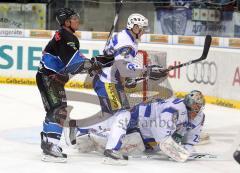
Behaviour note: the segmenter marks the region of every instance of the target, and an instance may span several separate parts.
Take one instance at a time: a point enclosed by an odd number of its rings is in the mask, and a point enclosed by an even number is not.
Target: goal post
[[[172,88],[167,78],[168,77],[161,79],[154,81],[156,80],[146,79],[140,80],[137,84],[135,88],[127,89],[126,87],[126,91],[129,101],[130,105],[133,106],[140,103],[141,102],[146,102],[150,101],[154,99],[165,99],[171,97],[173,94]],[[133,62],[141,67],[145,66],[154,65],[160,65],[164,67],[165,68],[167,68],[167,52],[153,51],[139,50],[136,56],[133,60]]]

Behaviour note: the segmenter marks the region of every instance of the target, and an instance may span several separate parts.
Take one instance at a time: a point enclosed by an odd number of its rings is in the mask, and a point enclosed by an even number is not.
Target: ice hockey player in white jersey
[[[156,152],[160,150],[174,160],[181,162],[183,162],[187,160],[191,153],[195,153],[194,147],[199,141],[200,134],[204,121],[205,117],[203,110],[205,103],[204,97],[200,91],[195,90],[187,94],[184,99],[181,99],[173,97],[165,100],[158,100],[148,103],[142,103],[134,107],[131,111],[131,119],[128,121],[119,120],[117,114],[107,120],[89,127],[85,127],[78,128],[78,139],[81,139],[81,135],[87,134],[94,137],[90,139],[93,140],[96,147],[100,138],[107,138],[111,137],[111,130],[109,134],[109,128],[111,128],[111,123],[117,120],[119,121],[119,126],[127,128],[128,133],[138,128],[145,146],[145,151]],[[120,150],[122,143],[124,140],[124,135],[119,136],[118,134],[122,134],[121,128],[114,131],[115,135],[113,137],[117,143],[111,143],[113,140],[108,140],[112,145],[115,145],[116,150]],[[80,146],[82,146],[80,142]]]
[[[111,132],[108,138],[108,140],[104,154],[107,157],[118,159],[122,156],[117,152],[119,148],[118,147],[116,138],[120,138],[122,136],[126,134],[126,127],[119,126],[119,121],[129,121],[131,116],[129,111],[130,107],[124,90],[124,85],[121,80],[121,78],[132,78],[141,77],[149,71],[152,71],[152,67],[144,68],[140,67],[132,62],[133,58],[136,56],[138,49],[138,45],[137,40],[140,39],[143,34],[148,28],[148,19],[140,14],[133,14],[129,16],[126,29],[115,35],[113,37],[107,45],[104,51],[106,58],[108,58],[112,56],[114,60],[110,62],[104,64],[104,67],[101,72],[94,77],[93,84],[94,89],[98,96],[100,101],[103,116],[110,116],[115,115],[116,119],[111,126]],[[161,73],[160,68],[159,69],[159,73]]]
[[[172,98],[165,100],[159,100],[155,102],[147,104],[141,104],[136,107],[132,110],[132,117],[137,117],[138,114],[140,130],[147,150],[156,150],[160,149],[168,155],[174,159],[172,154],[177,153],[172,147],[166,151],[165,144],[174,146],[180,150],[182,146],[185,150],[189,152],[189,154],[195,151],[193,146],[199,142],[200,134],[204,122],[205,116],[202,111],[204,107],[205,103],[205,99],[200,91],[195,90],[187,94],[184,99]],[[176,158],[176,160],[182,161],[182,158]]]

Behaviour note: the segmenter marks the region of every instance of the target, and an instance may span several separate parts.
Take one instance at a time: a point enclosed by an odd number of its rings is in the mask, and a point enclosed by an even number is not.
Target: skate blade
[[[67,162],[67,158],[58,157],[54,157],[49,155],[43,155],[41,160],[44,162],[48,162],[59,163],[66,163]]]
[[[106,157],[104,158],[103,159],[102,163],[108,165],[122,166],[126,166],[128,163],[128,161],[126,160],[119,160],[121,159],[117,160],[107,157]]]

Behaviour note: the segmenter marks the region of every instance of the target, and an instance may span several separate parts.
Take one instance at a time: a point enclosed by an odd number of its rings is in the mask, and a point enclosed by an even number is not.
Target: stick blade
[[[209,50],[209,49],[211,45],[212,39],[211,35],[207,35],[205,39],[204,47],[202,56],[201,57],[202,60],[207,58],[207,57]]]

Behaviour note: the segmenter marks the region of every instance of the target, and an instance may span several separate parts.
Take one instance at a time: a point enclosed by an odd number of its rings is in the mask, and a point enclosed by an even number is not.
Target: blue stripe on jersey
[[[60,134],[61,136],[63,128],[59,125],[57,123],[47,122],[44,121],[43,124],[43,132],[47,133],[51,133]]]
[[[193,129],[197,126],[195,125],[194,124],[189,122],[188,124],[188,128],[189,128]]]
[[[63,67],[64,68],[65,65],[64,64],[59,57],[49,54],[50,53],[45,53],[42,57],[41,61],[44,65],[44,67],[53,71],[56,72],[60,71]]]
[[[80,65],[85,61],[85,57],[82,55],[81,55],[79,51],[76,51],[74,55],[72,57],[69,62],[65,67],[65,65],[58,56],[55,56],[48,53],[45,53],[42,57],[41,61],[44,65],[44,67],[53,71],[57,73],[65,74],[69,73],[73,73],[72,74],[77,71]]]
[[[146,138],[142,140],[144,141],[142,142],[147,143],[152,142],[156,142],[154,138]]]
[[[115,76],[116,80],[120,82],[121,84],[120,80],[121,82],[121,78],[119,70],[117,70],[115,74]]]
[[[114,150],[118,150],[116,151],[120,150],[121,146],[122,146],[122,142],[119,140],[117,144],[113,149]]]
[[[94,79],[93,83],[93,87],[98,96],[99,97],[108,98],[108,95],[106,91],[104,83],[99,79],[100,78],[96,76]]]
[[[132,57],[135,57],[137,53],[136,52],[135,50],[131,49],[130,54]]]
[[[103,77],[107,78],[107,74],[103,72],[101,74]]]
[[[89,133],[89,129],[85,129],[77,128],[78,132],[79,130],[81,134],[88,134]]]
[[[138,105],[134,106],[131,110],[131,117],[127,128],[128,130],[133,129],[137,127],[138,127],[139,113],[139,106],[141,105]]]
[[[171,107],[167,107],[169,108],[165,108],[162,112],[162,113],[167,112],[172,113],[172,114],[177,112],[177,110]]]
[[[62,69],[61,69],[60,73],[65,74],[70,73],[74,74],[84,62],[86,58],[78,51],[77,50],[70,60],[66,66],[67,67],[65,67]]]
[[[148,104],[145,111],[144,116],[145,117],[150,117],[151,113],[151,104]]]
[[[203,127],[205,120],[205,114],[203,112],[203,118],[201,124]]]
[[[118,43],[118,39],[117,34],[113,36],[115,37],[112,38],[113,45],[116,46]]]
[[[126,32],[129,37],[131,38],[132,42],[135,42],[135,39],[134,38],[128,29],[125,29]]]
[[[133,48],[129,46],[130,47],[124,46],[126,47],[119,48],[119,49],[115,51],[114,56],[115,57],[123,53],[124,52],[126,52],[125,56],[126,55],[131,55],[133,57],[137,56],[136,55],[135,49],[134,51]]]
[[[114,150],[118,150],[116,151],[120,150],[120,149],[122,145],[122,141],[125,136],[126,135],[122,135],[118,141],[117,144],[113,149]]]
[[[176,98],[176,99],[172,101],[172,103],[177,104],[183,102],[183,99]]]

